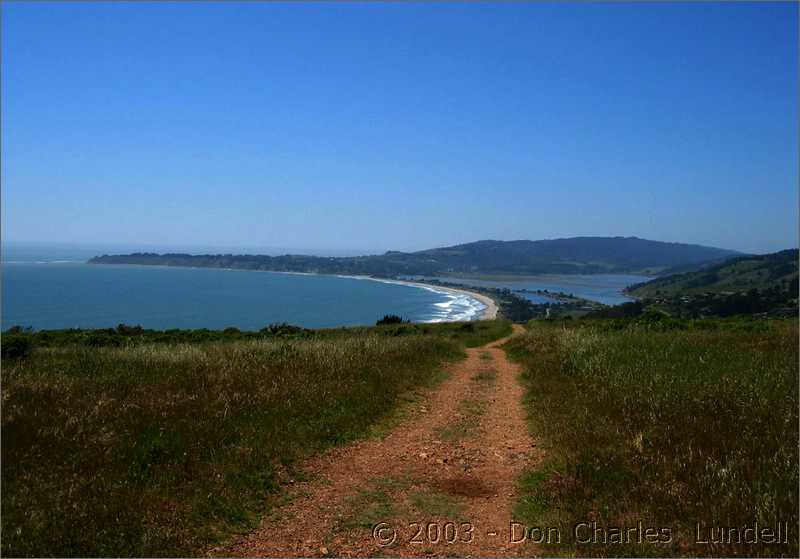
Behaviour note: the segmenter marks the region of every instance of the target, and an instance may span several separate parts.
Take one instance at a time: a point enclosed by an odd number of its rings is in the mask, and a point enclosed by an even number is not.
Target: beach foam
[[[430,318],[420,322],[431,323],[461,321],[469,321],[479,319],[487,306],[482,302],[466,293],[453,290],[403,281],[368,277],[364,276],[337,275],[338,277],[374,281],[382,283],[401,285],[422,289],[445,296],[448,300],[434,304],[435,309],[431,314]]]
[[[468,321],[477,319],[487,307],[480,301],[465,294],[429,289],[432,291],[448,297],[447,301],[433,304],[438,309],[434,313],[433,317],[425,321],[430,323],[452,321]]]

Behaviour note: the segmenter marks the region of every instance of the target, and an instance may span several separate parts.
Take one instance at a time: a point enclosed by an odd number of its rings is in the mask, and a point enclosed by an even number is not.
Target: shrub
[[[6,333],[2,338],[2,359],[19,359],[27,356],[31,353],[33,345],[29,336],[21,333]]]
[[[286,323],[273,323],[259,330],[261,334],[280,337],[297,335],[307,333],[306,329]]]
[[[95,348],[100,347],[111,347],[120,346],[122,342],[122,338],[112,329],[106,330],[96,330],[90,331],[84,336],[83,341],[84,345]]]
[[[401,324],[405,322],[401,316],[391,314],[387,314],[376,322],[376,326],[388,325]]]
[[[130,336],[141,335],[145,332],[141,325],[132,326],[121,323],[117,327],[116,331],[118,335]]]

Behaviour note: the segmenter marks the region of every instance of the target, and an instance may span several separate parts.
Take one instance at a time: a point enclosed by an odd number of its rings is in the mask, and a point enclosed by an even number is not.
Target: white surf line
[[[337,277],[353,279],[376,281],[382,283],[402,285],[424,289],[439,294],[448,296],[449,301],[441,303],[434,303],[437,307],[448,310],[442,312],[438,317],[425,321],[432,323],[450,321],[468,321],[482,319],[496,319],[497,307],[493,300],[487,296],[466,290],[437,286],[409,281],[378,278],[368,276],[346,275],[337,275]],[[449,310],[457,301],[465,300],[462,305],[468,308],[464,311],[454,315]]]
[[[326,274],[311,272],[282,271],[270,270],[256,270],[244,268],[219,268],[207,266],[173,266],[166,264],[153,265],[149,264],[127,264],[133,266],[144,266],[174,269],[182,268],[195,269],[206,269],[239,272],[259,272],[271,274],[282,274],[323,277],[336,277],[348,279],[367,280],[382,283],[402,285],[423,289],[439,294],[449,296],[453,302],[460,296],[476,304],[474,306],[469,304],[470,310],[456,315],[454,319],[448,320],[449,314],[445,312],[438,317],[423,322],[433,323],[451,321],[492,320],[497,317],[497,306],[492,299],[484,295],[465,290],[446,287],[442,287],[402,280],[392,280],[360,275]],[[450,303],[436,303],[435,306],[448,304]]]

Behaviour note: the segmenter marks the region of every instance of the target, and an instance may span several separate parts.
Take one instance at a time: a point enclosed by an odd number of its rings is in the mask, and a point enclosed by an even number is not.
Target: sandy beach
[[[394,282],[415,286],[427,288],[432,288],[438,291],[461,294],[466,295],[481,302],[486,307],[482,312],[478,320],[493,320],[497,318],[498,310],[497,304],[489,297],[480,293],[464,289],[458,289],[423,283],[399,280],[391,280]]]
[[[394,279],[386,279],[360,275],[337,275],[337,277],[368,280],[386,283],[392,283],[401,284],[449,293],[464,295],[479,301],[486,306],[477,320],[493,320],[497,318],[498,311],[498,307],[494,300],[487,296],[467,289],[454,288],[425,283]]]
[[[418,282],[402,280],[377,278],[372,276],[335,274],[335,277],[357,279],[363,279],[387,283],[394,283],[401,284],[457,294],[465,295],[479,301],[486,306],[477,320],[493,320],[497,318],[498,311],[498,307],[494,300],[486,295],[465,289],[459,289]],[[327,274],[322,274],[303,272],[272,272],[279,273],[305,275],[329,275]],[[230,269],[235,270],[242,271],[237,269]]]

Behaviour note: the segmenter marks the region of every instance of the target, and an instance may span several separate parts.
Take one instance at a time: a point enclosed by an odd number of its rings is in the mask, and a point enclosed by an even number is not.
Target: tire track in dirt
[[[228,546],[212,550],[209,554],[233,556],[321,556],[432,555],[495,556],[535,554],[535,548],[511,543],[509,529],[517,493],[516,482],[523,469],[538,460],[539,453],[528,432],[522,402],[524,389],[518,381],[519,367],[509,360],[500,346],[506,339],[479,348],[467,349],[467,359],[449,366],[450,377],[406,409],[404,417],[384,438],[365,439],[330,451],[306,463],[309,481],[296,483],[290,491],[289,503],[264,518],[259,528]],[[372,528],[380,523],[382,528],[375,535]]]

